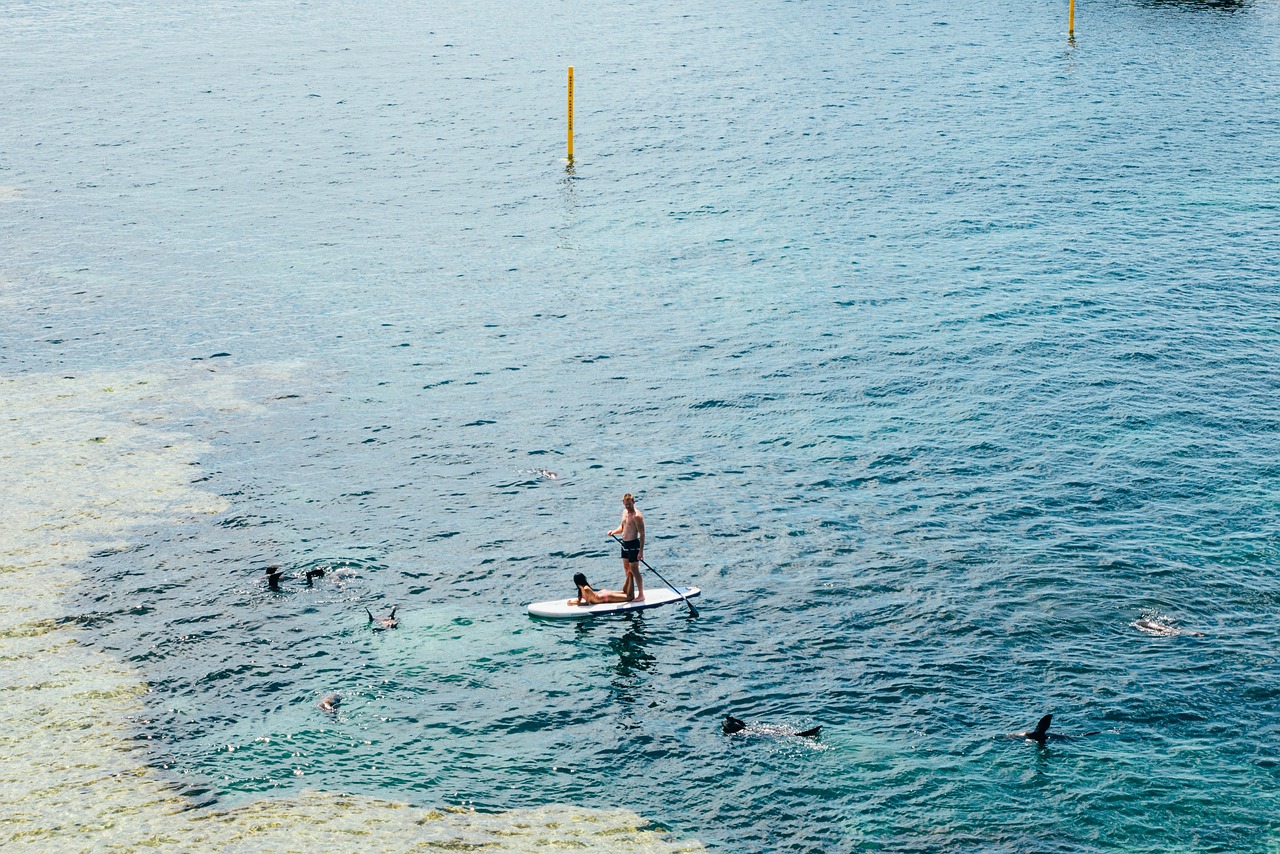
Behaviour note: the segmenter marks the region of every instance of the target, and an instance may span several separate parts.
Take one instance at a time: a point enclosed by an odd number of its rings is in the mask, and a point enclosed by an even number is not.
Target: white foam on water
[[[703,851],[700,842],[674,840],[629,810],[588,810],[560,805],[488,815],[462,810],[429,810],[377,799],[314,791],[258,801],[230,810],[197,809],[148,767],[132,746],[128,721],[142,714],[147,684],[124,663],[79,645],[64,621],[63,593],[83,579],[73,567],[96,550],[128,547],[131,533],[142,527],[175,526],[228,509],[225,499],[192,486],[194,466],[206,446],[180,428],[179,412],[195,403],[231,415],[255,409],[239,392],[243,383],[264,379],[191,368],[165,375],[102,371],[73,378],[31,374],[0,379],[0,550],[0,681],[0,843],[5,850],[135,850],[154,847],[183,850],[285,851],[323,846],[336,850],[389,851],[445,848],[526,851],[554,849],[651,852]]]

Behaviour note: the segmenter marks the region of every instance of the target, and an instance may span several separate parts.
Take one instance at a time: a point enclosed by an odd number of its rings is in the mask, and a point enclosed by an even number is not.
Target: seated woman
[[[578,589],[578,598],[567,600],[567,605],[589,605],[627,602],[628,598],[626,594],[620,591],[601,590],[596,592],[588,583],[585,575],[579,572],[574,575],[574,582]]]

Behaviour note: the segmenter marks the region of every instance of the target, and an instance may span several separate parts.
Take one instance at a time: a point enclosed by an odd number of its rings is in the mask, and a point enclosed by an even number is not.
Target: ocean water
[[[0,584],[11,605],[0,621],[1,841],[7,850],[544,850],[549,846],[608,851],[1280,851],[1280,683],[1275,679],[1280,508],[1280,6],[1266,0],[1081,2],[1069,42],[1065,3],[572,3],[102,2],[1,4],[0,255]],[[609,531],[629,490],[648,520],[647,560],[669,581],[703,587],[696,619],[680,606],[574,626],[529,619],[524,604],[571,593],[573,572],[616,588],[623,576]],[[1090,736],[1043,747],[1010,737],[1052,712],[1055,732]],[[565,67],[576,67],[575,163],[565,164]],[[375,634],[365,615],[395,608],[400,628]],[[719,726],[730,712],[753,726],[730,737]],[[261,579],[270,562],[286,570],[278,593]],[[816,741],[787,734],[821,724]]]

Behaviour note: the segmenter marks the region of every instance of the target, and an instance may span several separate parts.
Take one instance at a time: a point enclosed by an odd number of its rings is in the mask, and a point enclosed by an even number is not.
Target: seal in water
[[[756,729],[753,733],[771,735],[784,735],[800,737],[813,738],[818,736],[822,727],[818,726],[802,731],[795,731],[774,727],[764,727]],[[743,721],[731,715],[727,715],[721,727],[726,734],[734,734],[748,729],[748,725]]]
[[[274,591],[279,591],[279,582],[283,573],[277,564],[266,567],[266,576],[268,588]]]
[[[373,627],[375,631],[380,631],[397,628],[398,620],[394,617],[398,606],[393,606],[388,616],[375,618],[366,605],[369,622]]]
[[[1079,736],[1071,736],[1048,732],[1053,715],[1047,714],[1039,721],[1035,730],[1031,731],[1011,734],[1011,738],[1021,738],[1034,741],[1043,748],[1050,739],[1057,741],[1068,741],[1078,738],[1086,737],[1100,734],[1100,731],[1089,732]]]
[[[1162,622],[1158,619],[1154,618],[1142,617],[1130,625],[1148,634],[1159,636],[1169,636],[1186,635],[1194,637],[1204,637],[1203,633],[1184,630]]]
[[[320,700],[317,705],[319,709],[327,714],[333,715],[337,713],[338,708],[341,704],[341,699],[340,695],[335,693],[327,695]]]
[[[313,579],[325,577],[326,571],[322,568],[316,568],[307,570],[305,577],[306,585],[309,587],[313,586]]]

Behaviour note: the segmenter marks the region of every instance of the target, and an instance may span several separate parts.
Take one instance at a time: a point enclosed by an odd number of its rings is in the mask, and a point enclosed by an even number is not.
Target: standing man
[[[643,516],[635,507],[634,499],[631,493],[626,493],[622,499],[624,509],[619,526],[608,533],[610,537],[620,535],[622,548],[621,555],[625,574],[625,578],[622,590],[628,601],[644,601],[643,584],[639,570],[639,563],[643,558],[645,533]]]

